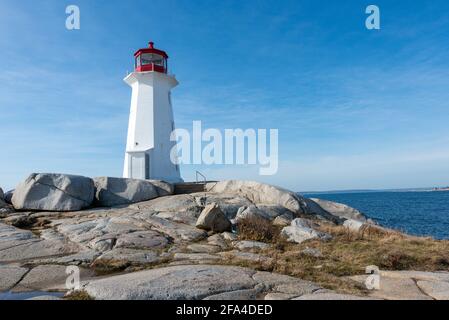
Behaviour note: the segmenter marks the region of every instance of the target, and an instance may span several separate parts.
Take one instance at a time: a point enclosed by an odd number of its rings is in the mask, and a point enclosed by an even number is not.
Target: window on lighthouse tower
[[[160,55],[152,53],[146,53],[141,55],[141,63],[142,67],[144,65],[154,64],[162,67],[166,67],[164,65],[165,59]]]

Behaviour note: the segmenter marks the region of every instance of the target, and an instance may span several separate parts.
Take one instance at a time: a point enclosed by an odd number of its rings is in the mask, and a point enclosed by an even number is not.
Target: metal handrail
[[[202,177],[205,184],[206,184],[207,180],[206,178],[201,172],[197,171],[196,172],[196,183],[200,183],[199,182],[198,176],[201,176]]]

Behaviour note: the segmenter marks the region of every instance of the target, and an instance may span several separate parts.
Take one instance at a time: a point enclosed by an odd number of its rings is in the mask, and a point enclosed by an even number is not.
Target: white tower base
[[[174,128],[173,112],[171,102],[170,90],[175,87],[178,83],[175,77],[163,73],[151,71],[145,72],[134,72],[125,77],[124,81],[132,87],[132,93],[127,141],[124,165],[123,177],[128,178],[163,180],[169,182],[182,182],[178,165],[173,163],[170,158],[171,149],[175,146],[176,141],[170,141],[170,135]]]

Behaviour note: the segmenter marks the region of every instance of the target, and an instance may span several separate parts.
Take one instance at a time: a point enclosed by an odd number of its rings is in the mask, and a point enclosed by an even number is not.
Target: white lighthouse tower
[[[163,180],[169,182],[182,182],[178,165],[173,163],[170,158],[170,151],[176,142],[170,140],[170,135],[174,127],[174,122],[170,90],[179,84],[174,76],[168,74],[167,63],[168,55],[163,51],[155,48],[151,41],[148,48],[140,49],[135,52],[135,70],[123,80],[132,87],[132,92],[123,177],[127,178]]]

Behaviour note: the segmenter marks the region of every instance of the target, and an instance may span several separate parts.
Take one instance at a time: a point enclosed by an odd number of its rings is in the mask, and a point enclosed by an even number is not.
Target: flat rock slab
[[[31,298],[25,300],[27,300],[47,301],[50,301],[63,300],[63,299],[57,296],[47,295],[40,295],[42,296],[38,296]]]
[[[251,277],[255,272],[248,269],[237,267],[211,266],[205,265],[187,265],[162,268],[121,275],[91,282],[86,285],[85,289],[88,294],[97,299],[118,300],[157,300],[202,299],[208,296],[224,292],[253,288],[257,284]]]
[[[17,246],[32,241],[37,241],[38,239],[29,231],[22,230],[12,226],[0,223],[0,250],[2,250]]]
[[[294,298],[291,300],[374,300],[371,298],[367,297],[363,297],[351,295],[343,294],[333,293],[329,292],[331,293],[323,293],[309,294]]]
[[[237,241],[233,243],[233,247],[238,249],[241,250],[256,250],[265,249],[269,247],[271,245],[262,242],[256,241],[252,241],[244,240],[242,241]]]
[[[217,300],[221,301],[226,300],[256,300],[259,293],[259,289],[247,289],[243,290],[240,290],[221,293],[214,295],[206,297],[204,300]]]
[[[195,212],[198,217],[201,211],[201,209],[195,201],[194,197],[188,195],[183,194],[179,195],[174,195],[167,197],[162,197],[134,204],[129,207],[142,211],[165,212]]]
[[[23,230],[7,225],[0,223],[0,263],[10,262],[14,262],[33,259],[61,255],[68,254],[77,251],[77,246],[72,246],[60,240],[42,240],[34,235],[29,231]]]
[[[66,273],[66,266],[54,265],[42,265],[34,268],[29,271],[26,275],[13,289],[14,292],[35,291],[45,291],[49,290],[60,289],[65,290],[66,286],[65,284],[69,274]],[[86,280],[94,276],[93,272],[86,269],[80,268],[80,281]]]
[[[174,259],[175,261],[180,260],[202,261],[215,260],[219,260],[222,258],[218,256],[205,253],[175,253],[174,255]]]
[[[289,276],[275,273],[265,272],[257,272],[253,277],[254,280],[264,285],[266,289],[270,291],[270,292],[287,294],[295,296],[299,296],[312,293],[323,288],[312,282]]]
[[[156,230],[171,237],[175,242],[184,241],[191,241],[193,242],[201,240],[207,237],[207,232],[185,224],[173,222],[168,220],[156,217],[143,217],[142,218],[145,222],[149,224]]]
[[[85,284],[84,288],[88,294],[96,299],[117,300],[176,300],[185,299],[189,300],[204,299],[255,299],[258,293],[277,292],[286,292],[296,296],[312,293],[321,288],[313,283],[292,277],[264,272],[257,272],[251,269],[233,266],[205,265],[180,265],[142,271],[96,280]]]
[[[428,295],[437,300],[449,300],[449,282],[437,281],[426,281],[422,280],[417,282],[418,287],[424,292]]]
[[[274,260],[270,257],[250,252],[242,252],[237,250],[233,250],[231,251],[227,251],[218,253],[224,258],[227,259],[233,259],[241,261],[244,261],[267,264],[265,263],[270,263]]]
[[[14,287],[22,278],[28,271],[28,269],[26,268],[21,267],[17,266],[10,266],[4,265],[6,266],[0,266],[0,292],[2,291],[6,291]]]
[[[117,238],[117,242],[116,243],[115,248],[124,248],[145,249],[149,249],[164,248],[169,244],[168,239],[159,233],[155,231],[151,230],[144,231],[138,231],[123,235]]]
[[[380,289],[371,290],[370,297],[389,300],[432,300],[432,298],[421,291],[416,284],[415,280],[408,278],[395,278],[391,277],[381,276],[380,281]],[[349,278],[361,283],[365,283],[367,276],[363,275],[358,276],[353,276]]]
[[[413,271],[381,271],[381,276],[385,277],[396,278],[400,278],[402,279],[407,278],[411,278],[416,280],[435,281],[444,281],[449,282],[449,272],[442,272],[444,271],[436,272]]]
[[[162,259],[157,252],[152,251],[148,250],[124,249],[117,248],[106,252],[99,257],[94,261],[94,265],[104,265],[115,266],[131,264],[143,265],[161,263]]]
[[[264,300],[289,300],[298,296],[295,295],[293,294],[280,293],[276,292],[271,292],[267,294],[266,294],[264,298]]]
[[[0,262],[11,262],[26,261],[34,259],[56,256],[61,256],[76,252],[76,248],[67,245],[60,241],[52,241],[42,240],[40,241],[32,241],[6,249],[0,250]]]
[[[35,260],[33,260],[33,264],[48,264],[71,265],[87,265],[91,263],[101,254],[92,250],[86,250],[78,253],[72,254],[66,256],[58,257],[53,257]]]
[[[187,246],[187,248],[190,252],[197,253],[215,253],[221,251],[221,249],[220,247],[215,245],[201,244],[195,244],[195,243]]]

